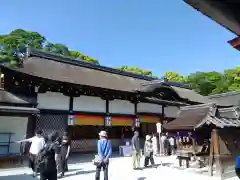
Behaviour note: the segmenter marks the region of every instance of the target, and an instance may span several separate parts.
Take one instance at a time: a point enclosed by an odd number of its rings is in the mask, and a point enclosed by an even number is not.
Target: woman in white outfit
[[[157,138],[155,134],[153,134],[152,139],[153,151],[153,155],[157,155],[158,151],[158,149]]]

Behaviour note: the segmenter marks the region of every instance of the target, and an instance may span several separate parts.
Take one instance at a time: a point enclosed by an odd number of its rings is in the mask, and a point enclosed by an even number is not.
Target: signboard
[[[110,127],[112,124],[112,120],[111,116],[106,116],[105,119],[105,126]]]
[[[156,123],[157,132],[160,133],[161,133],[162,129],[162,124],[158,122],[159,123]]]
[[[68,125],[75,125],[75,119],[73,115],[69,115],[68,118]]]

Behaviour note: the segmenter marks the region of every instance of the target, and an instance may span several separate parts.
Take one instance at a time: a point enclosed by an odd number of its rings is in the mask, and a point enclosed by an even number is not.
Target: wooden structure
[[[235,176],[235,170],[234,172],[235,162],[235,156],[240,154],[239,138],[240,132],[239,107],[222,108],[218,108],[215,104],[207,104],[203,105],[188,106],[181,108],[179,115],[175,120],[162,126],[169,131],[180,131],[182,130],[194,132],[199,134],[205,132],[205,137],[201,138],[211,138],[211,144],[209,158],[209,174],[212,175],[213,173],[213,162],[216,161],[216,169],[217,175],[223,178]]]
[[[23,60],[21,67],[10,68],[0,64],[1,70],[4,75],[4,88],[9,91],[35,104],[40,111],[40,115],[33,120],[33,129],[38,128],[42,129],[46,133],[56,130],[60,132],[68,130],[72,137],[72,150],[77,151],[95,151],[96,147],[95,140],[99,131],[103,129],[107,129],[109,136],[112,140],[113,146],[117,148],[121,141],[128,139],[132,136],[132,129],[138,129],[142,138],[147,134],[151,134],[156,131],[156,123],[176,118],[180,106],[191,104],[205,103],[208,99],[198,94],[185,85],[178,83],[160,81],[153,78],[122,71],[107,67],[96,65],[79,60],[75,60],[44,52],[33,50],[29,50],[25,60]]]
[[[239,37],[240,35],[240,17],[238,11],[240,7],[240,5],[238,1],[228,1],[208,0],[184,0],[185,2],[191,6],[216,22],[232,32],[237,35],[237,37],[227,42],[232,45],[235,49],[240,50],[240,41]]]
[[[33,107],[34,105],[0,88],[0,163],[0,167],[5,167],[11,164],[16,164],[15,160],[20,157],[20,145],[13,142],[23,139],[27,134],[32,134],[32,119],[34,119],[39,112],[39,110]]]
[[[56,130],[62,132],[66,130],[69,131],[72,137],[72,146],[74,151],[95,151],[96,147],[95,140],[99,131],[103,129],[107,129],[114,147],[118,146],[121,138],[126,140],[132,136],[132,127],[139,129],[142,136],[156,131],[156,123],[168,118],[172,119],[176,117],[179,106],[185,105],[191,100],[186,100],[175,93],[175,90],[163,92],[160,98],[153,94],[149,94],[139,91],[142,87],[144,83],[151,82],[154,78],[143,76],[89,63],[84,62],[80,60],[75,60],[52,54],[34,50],[29,50],[26,59],[22,62],[22,66],[17,68],[11,68],[1,65],[1,70],[4,75],[4,89],[9,91],[34,104],[40,111],[40,115],[33,120],[33,129],[38,128],[42,129],[46,133]],[[138,123],[140,120],[140,127],[135,127]]]
[[[223,26],[237,35],[240,35],[240,20],[238,10],[240,6],[239,2],[237,1],[227,1],[209,0],[184,0],[185,2],[208,17],[215,21],[219,24]]]

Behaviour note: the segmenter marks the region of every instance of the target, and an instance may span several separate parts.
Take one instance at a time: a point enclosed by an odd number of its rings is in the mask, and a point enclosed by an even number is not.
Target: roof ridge
[[[141,75],[129,72],[124,71],[117,69],[109,67],[86,62],[79,60],[73,59],[68,57],[64,57],[60,55],[52,54],[54,53],[45,52],[40,50],[32,49],[29,48],[27,52],[28,52],[27,55],[29,57],[38,57],[47,59],[63,63],[70,64],[75,66],[79,66],[96,70],[107,72],[120,75],[134,78],[149,81],[156,80],[157,78]]]

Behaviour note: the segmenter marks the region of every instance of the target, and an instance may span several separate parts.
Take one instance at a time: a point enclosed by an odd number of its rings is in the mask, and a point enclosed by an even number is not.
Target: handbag
[[[93,160],[93,164],[98,166],[99,165],[103,162],[102,161],[101,157],[97,154],[97,156],[96,154]],[[108,145],[108,140],[104,148],[103,154],[105,154],[106,149]]]

